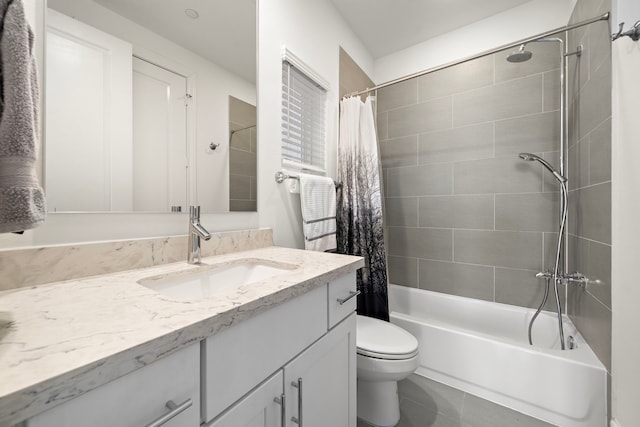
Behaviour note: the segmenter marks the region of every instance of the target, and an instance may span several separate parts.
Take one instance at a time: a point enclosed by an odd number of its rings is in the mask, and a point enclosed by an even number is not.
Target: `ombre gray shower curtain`
[[[364,257],[365,266],[357,272],[357,288],[361,293],[358,298],[357,313],[389,321],[387,289],[387,281],[386,258],[383,231],[382,197],[378,148],[373,111],[372,98],[368,97],[364,103],[359,97],[351,97],[341,101],[340,126],[340,134],[338,152],[338,179],[342,184],[342,189],[338,192],[337,205],[337,241],[338,253]]]

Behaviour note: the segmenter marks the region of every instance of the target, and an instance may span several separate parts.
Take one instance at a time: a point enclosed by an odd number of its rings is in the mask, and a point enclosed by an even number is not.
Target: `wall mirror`
[[[113,0],[48,0],[45,74],[44,179],[49,212],[186,212],[189,204],[200,204],[204,213],[256,210],[255,193],[256,186],[255,153],[257,148],[255,120],[256,90],[256,0],[220,0],[209,2],[190,0]]]

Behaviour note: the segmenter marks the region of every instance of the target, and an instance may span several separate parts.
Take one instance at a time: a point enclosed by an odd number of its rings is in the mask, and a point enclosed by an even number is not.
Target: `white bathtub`
[[[543,311],[536,321],[533,331],[534,347],[528,344],[527,333],[528,323],[535,310],[393,285],[389,286],[390,320],[412,333],[419,341],[420,365],[416,373],[561,427],[603,427],[607,426],[606,403],[606,371],[569,319],[564,322],[565,337],[574,336],[577,349],[560,351],[557,335],[557,316]]]

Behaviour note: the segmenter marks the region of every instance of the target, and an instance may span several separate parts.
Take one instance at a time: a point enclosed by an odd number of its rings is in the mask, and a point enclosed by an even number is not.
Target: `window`
[[[283,164],[301,169],[307,169],[321,172],[325,172],[325,112],[327,85],[317,75],[286,50],[282,65],[282,154]]]

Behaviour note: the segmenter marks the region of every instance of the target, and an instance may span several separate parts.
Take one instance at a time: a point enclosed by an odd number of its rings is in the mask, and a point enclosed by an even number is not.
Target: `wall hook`
[[[619,31],[615,34],[612,34],[612,42],[622,37],[628,36],[634,41],[640,40],[640,20],[634,24],[632,28],[625,32],[623,32],[624,26],[624,22],[619,23]]]

